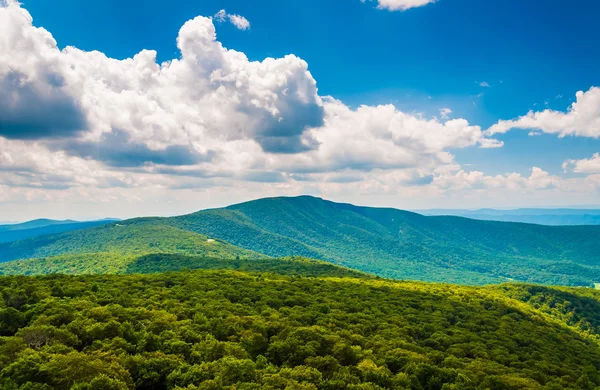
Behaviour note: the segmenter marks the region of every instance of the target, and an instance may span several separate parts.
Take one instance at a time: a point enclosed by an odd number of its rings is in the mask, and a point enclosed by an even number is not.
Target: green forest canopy
[[[600,385],[600,292],[591,289],[557,288],[523,285],[472,287],[387,281],[356,277],[331,277],[319,278],[260,273],[203,270],[147,275],[46,276],[42,277],[0,277],[0,387],[8,389],[297,389],[594,389]]]
[[[250,272],[272,272],[283,275],[293,275],[317,277],[321,276],[373,278],[374,276],[324,262],[301,258],[261,259],[221,259],[208,257],[171,254],[152,254],[141,256],[122,256],[111,253],[95,253],[78,255],[65,255],[43,259],[34,259],[17,261],[0,264],[0,275],[32,275],[67,274],[79,275],[86,274],[147,274],[174,271],[203,269],[204,270],[236,270]]]

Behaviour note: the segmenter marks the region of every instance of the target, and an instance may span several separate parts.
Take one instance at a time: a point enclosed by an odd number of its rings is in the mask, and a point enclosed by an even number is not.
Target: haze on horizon
[[[547,207],[600,207],[600,75],[597,68],[600,54],[588,50],[600,37],[593,15],[600,11],[598,2],[582,0],[568,6],[557,0],[547,1],[541,13],[530,12],[536,7],[514,0],[483,5],[475,1],[336,0],[320,6],[318,16],[311,11],[318,3],[272,5],[266,0],[250,3],[234,0],[197,4],[176,0],[167,7],[156,1],[121,4],[115,0],[95,4],[66,0],[53,2],[0,0],[0,220],[21,221],[39,218],[70,219],[178,215],[265,197],[311,195],[338,202],[412,210]],[[115,9],[128,22],[114,23]]]

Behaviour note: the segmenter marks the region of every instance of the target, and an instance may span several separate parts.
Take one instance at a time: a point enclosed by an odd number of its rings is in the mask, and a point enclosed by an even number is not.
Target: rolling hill
[[[30,258],[44,258],[68,254],[73,255],[102,256],[106,254],[121,256],[137,257],[152,253],[165,253],[197,255],[225,258],[248,257],[259,258],[264,256],[254,252],[233,246],[221,240],[215,239],[199,234],[160,224],[125,224],[118,222],[83,230],[79,230],[55,235],[49,235],[12,243],[7,243],[0,245],[3,260],[8,260]]]
[[[95,228],[0,245],[1,261],[98,252],[115,252],[125,255],[141,255],[155,252],[189,254],[217,257],[280,257],[299,256],[317,259],[389,278],[470,284],[496,283],[511,280],[560,285],[591,285],[600,280],[600,226],[573,226],[559,227],[474,220],[457,217],[428,217],[402,210],[364,207],[335,203],[312,197],[304,196],[292,198],[267,198],[219,209],[206,210],[183,216],[167,218],[140,218]],[[207,237],[233,247],[222,254],[206,253]]]

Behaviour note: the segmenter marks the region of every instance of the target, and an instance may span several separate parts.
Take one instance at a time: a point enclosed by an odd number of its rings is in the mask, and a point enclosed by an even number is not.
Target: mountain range
[[[118,221],[115,219],[107,219],[91,221],[81,222],[70,220],[36,219],[29,222],[0,225],[0,243],[10,242],[52,234],[54,234],[83,229],[106,224],[106,223]]]
[[[161,218],[140,218],[110,223],[95,227],[0,244],[0,261],[22,260],[17,263],[1,264],[0,273],[45,273],[43,264],[54,264],[50,272],[85,273],[94,267],[119,273],[137,259],[148,254],[177,254],[207,257],[252,259],[297,256],[316,259],[388,278],[464,284],[487,284],[513,280],[549,284],[590,286],[600,281],[600,226],[543,226],[530,224],[484,221],[448,216],[426,216],[396,209],[363,207],[332,202],[308,196],[290,198],[266,198],[218,209],[211,209],[177,217]]]
[[[481,220],[530,223],[555,226],[568,225],[600,225],[600,209],[584,209],[562,208],[551,209],[541,208],[523,208],[521,209],[502,210],[494,209],[462,210],[456,209],[441,209],[419,210],[415,211],[421,214],[431,216],[458,216]]]

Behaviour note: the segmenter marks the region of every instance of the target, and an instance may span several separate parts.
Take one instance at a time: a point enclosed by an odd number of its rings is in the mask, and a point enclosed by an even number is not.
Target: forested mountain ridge
[[[313,390],[408,389],[412,390],[547,389],[593,389],[600,386],[600,346],[598,335],[600,292],[589,289],[561,289],[524,285],[470,287],[359,278],[317,278],[219,270],[139,275],[0,277],[0,387],[10,389],[208,389],[300,389]]]
[[[206,210],[183,216],[167,218],[140,218],[107,225],[106,229],[91,229],[34,240],[27,240],[0,246],[0,257],[2,261],[80,253],[107,251],[104,241],[113,242],[115,236],[101,234],[112,232],[118,228],[145,231],[149,229],[166,229],[170,232],[162,239],[154,239],[159,248],[155,252],[211,255],[204,253],[193,253],[168,243],[179,235],[199,234],[250,251],[242,257],[262,256],[275,257],[299,256],[318,259],[388,278],[471,284],[495,283],[513,280],[559,285],[591,285],[600,280],[600,226],[548,226],[472,220],[459,217],[430,217],[395,209],[362,207],[331,202],[313,197],[303,196],[292,198],[267,198],[218,209]],[[137,237],[147,255],[152,236],[148,234]]]
[[[53,235],[49,235],[12,243],[0,244],[0,259],[7,261],[16,259],[52,257],[67,254],[113,254],[121,256],[132,256],[137,257],[152,253],[176,253],[218,257],[223,258],[248,257],[259,258],[264,256],[260,254],[234,246],[222,241],[189,231],[182,230],[172,226],[160,224],[146,224],[119,222],[88,229]]]
[[[512,223],[480,221],[457,217],[427,217],[414,213],[395,209],[362,207],[331,202],[316,198],[304,196],[293,198],[268,198],[235,205],[223,209],[207,210],[162,221],[185,229],[219,237],[230,243],[272,256],[300,255],[324,260],[386,277],[460,283],[495,283],[510,279],[555,284],[589,284],[600,277],[600,226],[553,227]]]

